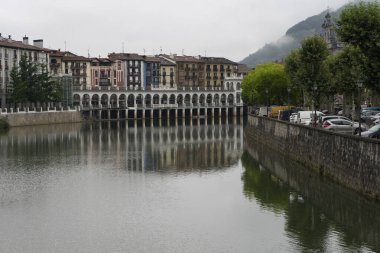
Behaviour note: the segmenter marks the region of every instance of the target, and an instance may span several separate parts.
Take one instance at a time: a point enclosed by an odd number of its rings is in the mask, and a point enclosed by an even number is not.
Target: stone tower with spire
[[[326,42],[329,50],[330,50],[332,54],[334,54],[339,51],[342,47],[342,46],[338,38],[335,29],[333,21],[332,23],[330,12],[328,11],[325,17],[324,23],[322,25],[323,31],[322,36]]]

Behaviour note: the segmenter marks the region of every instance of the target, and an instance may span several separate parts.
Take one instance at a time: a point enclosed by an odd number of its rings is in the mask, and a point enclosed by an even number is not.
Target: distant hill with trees
[[[290,53],[292,49],[299,48],[301,41],[306,37],[313,35],[322,33],[322,25],[324,21],[327,10],[318,15],[312,16],[288,29],[285,35],[281,37],[278,41],[267,44],[259,50],[243,59],[240,63],[245,64],[250,67],[254,67],[259,64],[270,62],[279,61],[286,57]],[[341,8],[334,12],[330,11],[333,20],[338,18],[342,9]]]

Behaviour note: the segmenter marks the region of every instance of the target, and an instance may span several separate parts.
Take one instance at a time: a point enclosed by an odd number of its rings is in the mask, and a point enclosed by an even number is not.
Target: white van
[[[310,125],[312,121],[312,119],[314,115],[314,111],[299,111],[297,115],[297,118],[298,124]],[[319,118],[319,116],[324,116],[324,114],[322,112],[318,111],[315,113],[317,114],[317,118]]]
[[[268,116],[269,113],[270,115],[271,109],[270,107],[260,107],[259,110],[259,116],[269,117]]]

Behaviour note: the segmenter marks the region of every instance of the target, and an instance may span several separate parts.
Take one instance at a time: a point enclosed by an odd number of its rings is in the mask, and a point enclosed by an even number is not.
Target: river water
[[[238,123],[216,124],[195,121],[179,126],[133,126],[115,122],[14,128],[0,137],[0,252],[306,252],[380,252],[380,206],[324,179],[254,143],[244,143],[244,126]]]

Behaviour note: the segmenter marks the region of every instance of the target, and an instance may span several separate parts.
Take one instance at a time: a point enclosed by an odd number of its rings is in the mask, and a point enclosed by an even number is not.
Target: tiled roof
[[[237,63],[225,58],[221,57],[201,57],[201,60],[205,61],[206,63],[213,64],[232,64],[236,65]]]
[[[11,40],[2,38],[1,40],[0,38],[0,47],[4,47],[17,49],[21,49],[37,51],[45,51],[45,49],[35,46],[27,44],[23,44],[23,42],[19,41]]]
[[[88,62],[92,61],[90,60],[92,59],[81,56],[63,56],[62,59],[64,61],[79,61],[84,62],[82,61]]]
[[[252,69],[247,66],[244,64],[239,64],[238,67],[238,73],[242,73],[244,74],[249,73]]]
[[[140,61],[144,60],[143,56],[137,55],[139,54],[131,53],[112,53],[107,56],[112,60],[142,60]]]

